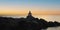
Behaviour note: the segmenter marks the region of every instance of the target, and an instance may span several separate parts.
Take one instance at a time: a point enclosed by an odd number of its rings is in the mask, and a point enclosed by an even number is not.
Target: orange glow
[[[27,15],[29,11],[27,10],[0,10],[0,15]],[[39,11],[35,10],[31,10],[33,15],[60,15],[60,11],[43,11],[37,10]]]

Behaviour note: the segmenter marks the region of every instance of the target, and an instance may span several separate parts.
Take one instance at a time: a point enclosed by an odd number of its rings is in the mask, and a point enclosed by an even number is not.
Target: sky
[[[31,11],[33,15],[60,15],[60,0],[0,0],[0,15],[25,15],[30,11]]]

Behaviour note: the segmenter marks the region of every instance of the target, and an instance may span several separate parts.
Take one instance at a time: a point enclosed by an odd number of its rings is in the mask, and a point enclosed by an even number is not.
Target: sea
[[[49,22],[49,21],[53,21],[54,22],[55,21],[60,22],[60,15],[33,15],[33,17],[41,19],[39,18],[42,18]],[[60,27],[50,27],[46,29],[41,29],[44,30],[60,30]],[[18,18],[26,18],[28,16],[4,16],[2,17],[7,17]]]
[[[60,27],[50,27],[46,29],[41,29],[44,30],[60,30]]]

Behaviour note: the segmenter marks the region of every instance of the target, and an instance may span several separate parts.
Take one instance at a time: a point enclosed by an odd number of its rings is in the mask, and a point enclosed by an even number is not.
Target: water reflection
[[[46,29],[40,29],[43,30],[60,30],[60,27],[50,27]]]
[[[60,23],[60,14],[59,16],[55,15],[49,15],[45,16],[41,15],[43,16],[40,15],[39,16],[35,16],[35,17],[47,19],[45,20],[50,21],[59,21]],[[60,27],[50,27],[46,29],[41,29],[44,30],[60,30]],[[22,16],[17,17],[19,16],[13,16],[16,17],[20,18]],[[11,16],[9,17],[14,17],[12,16]],[[24,17],[23,15],[22,17]]]
[[[60,22],[60,15],[32,15],[37,18],[42,18],[46,20],[47,21],[56,21]],[[19,18],[24,17],[25,18],[27,16],[2,16],[4,17],[8,17]]]
[[[60,27],[50,27],[46,30],[60,30]]]

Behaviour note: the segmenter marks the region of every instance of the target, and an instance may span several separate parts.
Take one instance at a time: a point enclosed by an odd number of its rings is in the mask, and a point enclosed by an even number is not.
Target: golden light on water
[[[60,11],[42,11],[38,10],[40,11],[34,10],[30,10],[31,11],[33,16],[37,18],[42,18],[46,20],[47,21],[59,21],[60,23]],[[21,16],[27,16],[29,12],[29,10],[4,10],[0,10],[0,15],[6,16],[4,15],[9,16],[11,15],[12,16],[18,16],[16,17]]]

